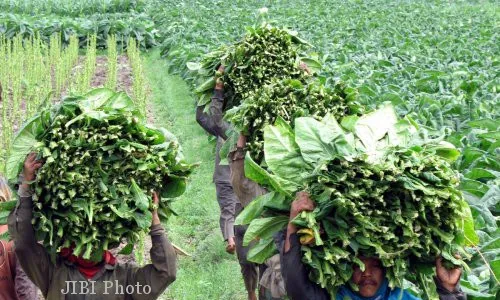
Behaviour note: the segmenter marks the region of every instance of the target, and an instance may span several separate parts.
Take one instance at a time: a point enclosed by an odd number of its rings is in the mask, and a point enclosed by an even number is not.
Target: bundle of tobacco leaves
[[[124,93],[116,93],[107,89],[96,89],[83,96],[66,98],[60,104],[41,111],[24,126],[15,139],[7,165],[7,174],[10,181],[16,181],[27,153],[34,150],[44,162],[33,185],[35,193],[33,199],[33,223],[37,238],[54,256],[60,247],[74,247],[74,255],[82,255],[85,259],[99,260],[104,250],[110,249],[125,240],[132,245],[139,240],[141,233],[149,231],[152,220],[152,194],[157,191],[161,197],[158,210],[161,219],[166,220],[173,212],[170,207],[171,200],[184,192],[187,179],[194,167],[184,161],[179,144],[174,136],[164,129],[157,129],[145,125],[132,100]]]
[[[326,288],[333,297],[340,286],[349,283],[355,265],[365,268],[359,256],[378,257],[386,270],[385,275],[391,287],[404,285],[404,279],[414,283],[420,293],[431,293],[436,290],[429,287],[433,273],[432,266],[436,257],[440,255],[451,265],[466,264],[452,256],[457,253],[467,257],[463,247],[468,240],[475,240],[473,222],[469,207],[458,189],[459,177],[450,164],[459,156],[459,152],[450,144],[423,140],[411,119],[398,120],[392,106],[387,105],[378,110],[360,117],[354,116],[345,117],[339,124],[333,116],[327,115],[320,121],[310,117],[295,118],[293,128],[281,119],[264,129],[264,145],[267,170],[262,169],[248,154],[245,161],[245,174],[251,179],[267,187],[272,192],[254,200],[237,218],[236,224],[249,224],[244,240],[244,246],[254,240],[259,240],[249,252],[249,260],[261,262],[275,253],[273,235],[287,225],[291,202],[298,191],[307,190],[317,207],[311,212],[303,212],[292,221],[300,228],[298,232],[302,244],[303,262],[309,266],[311,280]]]
[[[274,79],[300,79],[309,76],[306,68],[301,66],[300,51],[306,43],[298,38],[295,33],[288,30],[275,27],[268,24],[249,28],[242,40],[230,45],[225,46],[204,56],[199,63],[187,63],[190,70],[198,72],[203,82],[195,90],[198,99],[198,105],[203,106],[209,103],[215,84],[215,77],[219,77],[224,82],[225,90],[225,101],[224,110],[230,109],[258,92],[260,88],[269,83]],[[217,71],[221,64],[226,68],[223,73]],[[303,59],[314,65],[318,64],[312,59]]]
[[[341,118],[347,115],[357,114],[361,111],[361,107],[356,101],[356,91],[347,87],[341,83],[335,83],[332,87],[327,87],[318,80],[310,80],[303,82],[297,80],[288,79],[284,80],[274,80],[271,84],[264,86],[251,96],[243,101],[240,105],[226,112],[225,119],[236,127],[236,132],[241,132],[247,136],[247,148],[255,162],[262,163],[264,155],[264,127],[274,123],[278,117],[293,125],[293,120],[299,117],[310,116],[319,120],[329,113],[336,118]]]

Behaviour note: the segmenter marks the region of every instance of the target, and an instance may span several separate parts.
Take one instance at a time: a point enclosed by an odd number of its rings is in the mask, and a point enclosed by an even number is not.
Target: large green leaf
[[[260,264],[262,264],[268,259],[278,252],[275,246],[273,238],[271,237],[272,238],[262,239],[248,251],[247,258],[247,260]]]
[[[327,116],[323,122],[319,122],[313,118],[307,117],[297,118],[295,121],[295,138],[304,159],[307,163],[312,164],[322,161],[330,160],[338,154],[334,141],[338,137],[344,133],[340,126],[334,118]]]
[[[471,210],[469,206],[465,201],[461,201],[462,209],[464,215],[460,221],[462,222],[462,229],[464,234],[465,240],[466,245],[471,246],[477,246],[479,243],[479,238],[476,233],[474,229],[474,221],[472,215]]]
[[[179,179],[174,179],[170,180],[167,182],[162,186],[163,188],[161,192],[161,198],[174,198],[178,197],[184,193],[186,189],[187,184],[187,180],[183,178],[177,178]]]
[[[10,239],[10,235],[8,231],[5,232],[1,234],[0,235],[0,240],[7,241],[11,240]],[[1,223],[0,225],[2,225]]]
[[[109,89],[105,88],[97,88],[99,89],[94,89],[84,95],[83,99],[78,102],[79,107],[81,108],[83,112],[95,111],[102,108],[105,103],[112,97],[115,96],[115,92]]]
[[[379,148],[379,141],[387,135],[389,131],[395,132],[395,125],[398,121],[397,116],[393,107],[391,104],[385,104],[384,106],[373,112],[367,114],[359,118],[354,127],[354,131],[356,135],[362,142],[367,152],[372,152]]]
[[[263,212],[265,207],[283,207],[283,203],[285,200],[285,196],[276,192],[271,192],[260,196],[251,201],[243,210],[237,217],[235,221],[235,225],[245,225],[249,224],[253,220],[259,217]]]
[[[12,211],[15,207],[17,203],[17,200],[9,200],[11,201],[0,202],[0,211]]]
[[[14,139],[11,148],[9,157],[7,158],[6,167],[6,176],[8,181],[12,183],[16,182],[21,171],[27,155],[31,152],[35,150],[38,144],[36,137],[43,129],[42,120],[43,122],[43,114],[38,114],[27,122],[21,129]]]
[[[265,160],[268,167],[272,172],[280,177],[295,183],[300,184],[307,173],[307,171],[312,168],[306,164],[300,153],[299,147],[295,141],[294,133],[292,129],[282,118],[278,118],[274,126],[269,125],[264,128],[264,141]]]
[[[264,239],[272,237],[274,234],[285,227],[289,220],[289,216],[276,216],[278,217],[261,218],[253,220],[250,224],[245,234],[243,242],[243,246],[247,246],[252,241],[258,239]]]
[[[137,184],[133,178],[132,177],[131,182],[130,190],[135,200],[135,206],[138,208],[143,211],[147,211],[149,207],[149,201],[148,197]]]
[[[262,185],[267,186],[271,186],[276,191],[287,195],[291,195],[295,193],[299,189],[298,185],[290,181],[280,178],[279,177],[269,173],[260,166],[251,158],[249,153],[247,152],[244,163],[245,172],[245,176],[250,179]]]

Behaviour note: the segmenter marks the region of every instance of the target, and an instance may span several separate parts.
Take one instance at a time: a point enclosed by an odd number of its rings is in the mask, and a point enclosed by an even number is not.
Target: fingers
[[[298,211],[302,211],[307,210],[305,211],[310,211],[314,210],[315,206],[314,202],[311,200],[308,193],[304,191],[301,191],[296,194],[297,208]]]
[[[225,69],[226,68],[222,65],[220,65],[218,69],[219,72],[223,73]]]
[[[157,192],[153,192],[153,202],[154,204],[158,204],[159,200],[159,196]]]

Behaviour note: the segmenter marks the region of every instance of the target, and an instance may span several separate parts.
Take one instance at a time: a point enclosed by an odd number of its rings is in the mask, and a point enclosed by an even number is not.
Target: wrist
[[[451,284],[443,283],[442,281],[442,287],[447,290],[447,291],[452,292],[456,290],[456,283],[455,285]]]

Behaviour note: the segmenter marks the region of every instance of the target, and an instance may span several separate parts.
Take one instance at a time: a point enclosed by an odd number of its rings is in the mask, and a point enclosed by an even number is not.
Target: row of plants
[[[81,17],[72,17],[53,15],[41,15],[33,16],[25,14],[4,13],[0,13],[0,34],[10,39],[20,35],[26,39],[34,36],[39,35],[42,40],[48,41],[53,34],[60,33],[61,39],[63,44],[68,45],[71,36],[77,35],[80,48],[87,46],[87,40],[90,35],[96,35],[97,40],[96,44],[99,49],[106,48],[108,36],[116,35],[118,49],[125,49],[130,38],[137,40],[138,46],[142,49],[146,49],[156,45],[158,36],[154,23],[149,16],[143,13],[98,13]]]
[[[14,133],[20,129],[23,121],[31,117],[42,105],[59,102],[63,96],[86,93],[91,86],[96,72],[97,46],[97,37],[91,34],[86,41],[86,50],[85,55],[79,55],[79,39],[75,36],[71,36],[68,45],[64,46],[58,33],[52,36],[47,44],[37,35],[25,40],[21,35],[11,39],[0,35],[0,62],[3,66],[0,70],[1,97],[0,106],[1,116],[0,173],[3,173],[6,158],[10,151]],[[148,93],[148,89],[143,72],[139,55],[140,51],[134,39],[130,39],[127,53],[132,70],[131,79],[133,85],[130,92],[139,98],[133,100],[138,109],[144,114]],[[116,36],[109,36],[107,46],[110,50],[108,54],[107,77],[103,85],[115,89],[117,85],[118,45]]]
[[[140,12],[144,10],[145,5],[145,1],[141,0],[56,0],[25,0],[21,1],[13,0],[0,0],[0,10],[18,14],[38,15],[43,14],[55,14],[67,16],[83,16],[98,13],[106,13],[129,12],[133,11]]]

